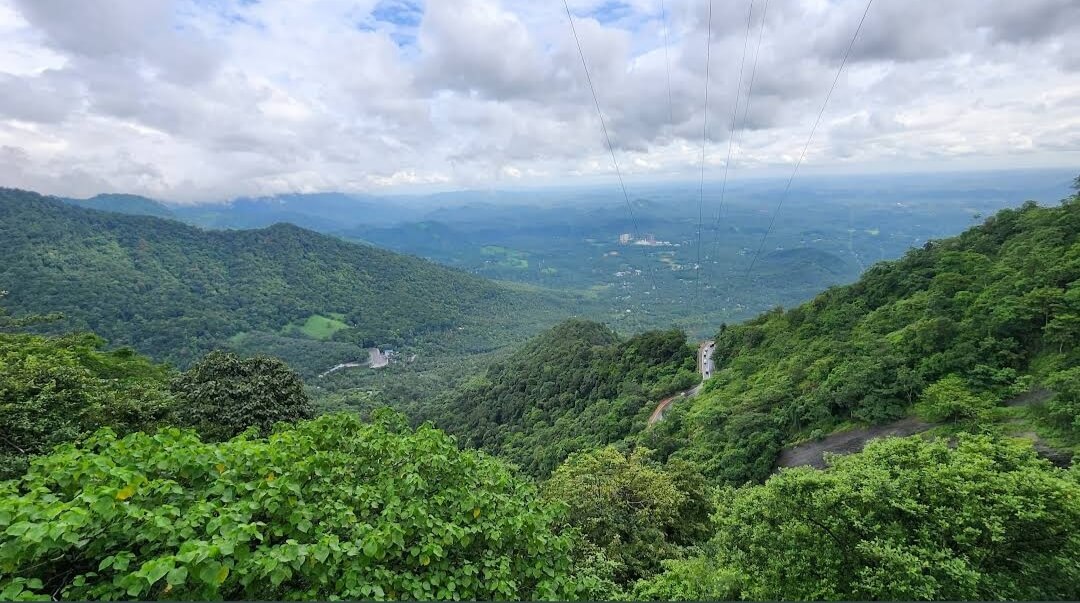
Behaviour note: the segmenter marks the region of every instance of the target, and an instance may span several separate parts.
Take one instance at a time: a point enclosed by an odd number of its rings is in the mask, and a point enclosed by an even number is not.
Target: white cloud
[[[184,201],[301,191],[479,187],[613,178],[612,167],[562,3],[522,0],[289,0],[181,2],[177,0],[0,0],[0,184],[76,196],[119,190]],[[877,0],[806,159],[808,169],[868,170],[1023,165],[1067,165],[1080,159],[1080,7],[1072,0],[958,0],[954,2]],[[658,0],[574,0],[570,5],[622,171],[631,179],[696,178],[701,152],[707,3],[666,1],[670,46],[665,52]],[[795,161],[864,6],[862,0],[770,1],[749,111],[740,108],[732,168],[734,176],[781,171]],[[714,2],[706,177],[719,177],[726,158],[749,1]],[[756,32],[764,1],[755,2],[751,31]],[[744,74],[749,78],[755,45],[752,36]]]

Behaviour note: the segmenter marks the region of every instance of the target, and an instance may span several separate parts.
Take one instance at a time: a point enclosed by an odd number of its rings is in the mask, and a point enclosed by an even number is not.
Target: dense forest
[[[785,311],[780,308],[740,325],[722,327],[716,337],[716,375],[705,384],[703,395],[677,408],[658,428],[642,437],[642,442],[699,465],[707,474],[732,485],[766,478],[780,449],[791,442],[816,438],[845,425],[886,423],[915,412],[931,420],[964,424],[971,429],[984,429],[1006,401],[1033,388],[1048,387],[1059,393],[1044,406],[1011,418],[1070,449],[1080,444],[1080,369],[1080,223],[1080,199],[1073,197],[1057,207],[1039,207],[1031,202],[1016,210],[1004,210],[957,237],[928,243],[897,261],[876,264],[854,285],[829,289],[807,304]]]
[[[423,413],[449,432],[461,435],[464,442],[508,458],[533,475],[546,475],[571,452],[616,442],[645,426],[645,421],[656,402],[665,395],[697,384],[695,347],[688,345],[683,331],[649,332],[623,340],[603,324],[572,319],[542,334],[504,360],[493,363],[484,374],[469,381],[440,406]]]
[[[113,345],[128,345],[157,359],[185,366],[211,349],[228,345],[246,353],[272,352],[309,374],[365,356],[361,347],[376,345],[398,346],[451,331],[470,348],[486,349],[533,331],[557,315],[569,314],[570,296],[508,288],[416,258],[343,241],[285,224],[247,231],[206,231],[170,220],[86,210],[29,192],[0,188],[0,236],[5,242],[4,261],[0,266],[0,286],[9,291],[8,306],[15,311],[62,310],[66,319],[51,326],[56,330],[87,329],[107,338]],[[336,328],[304,332],[309,319],[332,324]]]
[[[656,331],[623,338],[599,323],[566,320],[452,391],[411,408],[435,420],[421,423],[388,409],[323,413],[296,372],[279,359],[217,351],[195,356],[183,373],[103,340],[53,316],[0,311],[0,592],[0,599],[724,599],[1077,599],[1080,593],[1080,469],[1054,466],[1015,430],[1033,431],[1043,445],[1074,450],[1080,425],[1077,282],[1080,275],[1080,196],[1056,206],[1003,211],[957,238],[930,243],[897,261],[878,264],[854,285],[831,289],[805,305],[718,330],[715,375],[650,428],[644,420],[658,398],[694,384],[695,347],[678,331]],[[775,469],[779,449],[860,424],[881,424],[913,414],[940,427],[921,435],[872,441],[861,452],[826,458],[826,468]],[[1046,401],[1028,408],[1005,403],[1032,391],[1049,392]]]
[[[763,483],[717,489],[693,464],[675,458],[661,464],[649,450],[608,447],[575,452],[539,483],[483,452],[467,449],[429,424],[410,429],[402,415],[380,410],[364,422],[350,412],[305,419],[311,408],[289,368],[263,357],[244,360],[214,352],[182,375],[127,352],[101,352],[97,341],[2,333],[0,438],[13,479],[0,482],[0,599],[320,599],[336,597],[375,599],[994,599],[1070,599],[1079,595],[1080,475],[1038,458],[1030,444],[993,435],[959,436],[957,445],[915,437],[874,442],[864,452],[835,459],[825,472],[807,468],[783,470]],[[19,449],[34,439],[27,427],[52,435],[49,448]],[[129,403],[149,401],[146,414]],[[33,412],[56,407],[64,411],[37,415]]]

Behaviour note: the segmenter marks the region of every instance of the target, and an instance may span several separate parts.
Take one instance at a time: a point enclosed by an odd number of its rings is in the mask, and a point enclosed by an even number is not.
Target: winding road
[[[677,400],[692,397],[701,391],[702,385],[700,383],[694,387],[671,396],[660,401],[648,419],[648,425],[652,425],[662,420],[664,414],[671,405]],[[703,381],[711,377],[714,369],[713,354],[715,347],[715,341],[708,340],[701,343],[698,350],[698,371],[702,376]]]

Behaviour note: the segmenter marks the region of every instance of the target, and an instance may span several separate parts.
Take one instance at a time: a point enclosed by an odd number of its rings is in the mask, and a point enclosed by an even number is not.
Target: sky
[[[125,191],[180,203],[320,190],[378,193],[602,183],[617,185],[613,165],[563,2],[542,0],[0,0],[0,184],[73,197]],[[695,0],[573,0],[568,3],[620,170],[628,182],[697,179],[703,170],[707,180],[791,174],[867,4],[863,0],[712,0]],[[805,172],[840,173],[1080,166],[1080,2],[1069,0],[874,0],[804,158]]]

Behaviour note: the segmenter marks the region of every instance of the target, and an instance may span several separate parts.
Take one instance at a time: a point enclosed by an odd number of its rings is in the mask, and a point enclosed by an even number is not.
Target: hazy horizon
[[[73,3],[54,0],[0,0],[0,184],[71,197],[119,191],[179,202],[312,191],[382,194],[569,184],[617,186],[612,163],[563,4],[504,0],[425,2],[417,0],[323,0],[313,3],[229,0],[193,3],[170,0],[117,0]],[[861,0],[802,0],[798,2],[713,2],[688,2],[577,0],[568,3],[620,169],[628,182],[697,180],[704,153],[705,179],[733,178],[787,176],[797,160],[867,4]],[[1062,167],[1080,164],[1080,5],[1063,0],[872,3],[806,155],[801,174]],[[709,84],[708,127],[704,128],[706,70]]]

